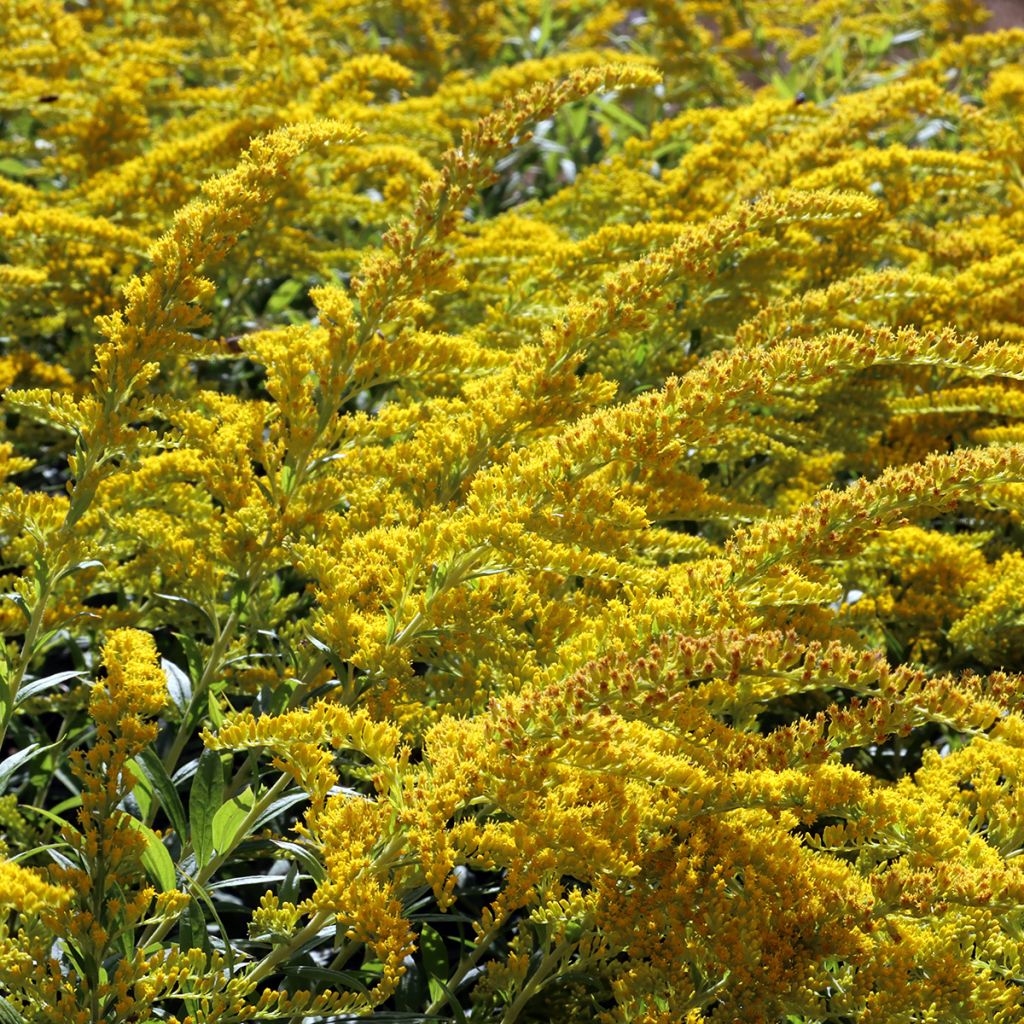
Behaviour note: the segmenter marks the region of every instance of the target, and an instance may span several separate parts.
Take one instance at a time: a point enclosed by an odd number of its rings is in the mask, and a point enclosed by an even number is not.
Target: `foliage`
[[[171,0],[4,0],[0,5],[0,550],[0,726],[6,758],[0,763],[0,1020],[46,1024],[390,1020],[668,1024],[672,1022],[1017,1022],[1024,1014],[1024,419],[1024,30],[972,35],[986,15],[969,0],[629,0],[258,0],[203,4]]]

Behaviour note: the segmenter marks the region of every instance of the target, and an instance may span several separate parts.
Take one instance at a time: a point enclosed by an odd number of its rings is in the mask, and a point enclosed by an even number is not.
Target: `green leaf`
[[[612,102],[595,97],[592,101],[598,112],[598,119],[613,122],[633,133],[642,137],[647,134],[646,126],[621,107]]]
[[[468,1024],[468,1019],[463,1008],[445,981],[434,978],[430,978],[428,984],[431,1000],[436,1001],[440,996],[444,996],[452,1013],[455,1024]]]
[[[325,871],[321,861],[307,849],[295,843],[285,840],[276,840],[272,839],[270,844],[290,854],[306,871],[315,882],[320,883],[325,877]]]
[[[540,54],[546,51],[552,36],[554,7],[553,0],[542,0],[541,7],[538,37],[536,43],[536,52]]]
[[[886,49],[890,46],[902,46],[916,41],[925,35],[924,29],[911,29],[891,36],[887,31],[879,44],[884,43]]]
[[[298,866],[295,862],[290,862],[283,879],[278,879],[277,892],[278,896],[282,901],[297,902],[300,889],[300,872]]]
[[[583,140],[590,113],[585,103],[564,108],[561,112],[561,118],[567,126],[573,139],[578,142]]]
[[[42,678],[33,680],[21,686],[14,701],[16,706],[33,697],[45,692],[61,683],[73,678],[82,679],[81,673],[74,671],[64,671]]]
[[[188,672],[191,678],[201,678],[204,666],[203,656],[194,638],[185,634],[173,633],[174,637],[179,641],[186,656]],[[204,610],[198,609],[205,615]]]
[[[223,771],[219,755],[213,750],[205,750],[200,757],[198,767],[189,795],[190,836],[198,871],[204,867],[212,854],[214,842],[214,818],[221,808],[224,790]]]
[[[176,874],[174,865],[169,852],[155,832],[138,819],[128,815],[126,821],[146,839],[146,848],[141,857],[142,862],[150,876],[162,892],[170,891],[176,888]]]
[[[65,568],[55,577],[55,582],[59,582],[71,574],[91,568],[105,568],[102,562],[94,559],[79,562]]]
[[[219,704],[216,693],[211,689],[207,696],[208,712],[211,724],[215,729],[219,729],[224,721],[224,716]]]
[[[132,790],[124,806],[132,814],[138,813],[144,819],[148,819],[154,802],[154,790],[152,784],[141,767],[137,762],[133,761],[128,765],[137,783]]]
[[[420,946],[423,957],[423,962],[432,977],[446,979],[450,973],[450,968],[444,941],[441,935],[429,925],[424,924],[421,929],[420,940]]]
[[[4,998],[0,996],[0,1024],[26,1024],[26,1019]]]
[[[183,838],[187,835],[185,812],[180,797],[161,760],[150,747],[141,752],[136,761],[152,785],[155,792],[159,797],[161,805],[176,832]]]
[[[368,981],[373,977],[368,971],[342,971],[316,967],[304,966],[293,967],[285,966],[283,971],[288,977],[305,982],[318,982],[339,990],[349,989],[361,992],[369,991],[364,981],[364,976]]]
[[[193,691],[192,683],[188,674],[170,660],[164,658],[160,661],[167,681],[168,692],[174,705],[183,713],[187,710]]]
[[[444,940],[440,934],[429,925],[423,924],[420,935],[420,947],[422,955],[422,962],[428,977],[428,985],[431,1002],[435,1001],[444,995],[443,982],[449,977],[450,968]]]
[[[29,177],[32,172],[22,161],[11,157],[0,158],[0,174],[8,177],[19,178]]]
[[[207,611],[194,602],[186,598],[171,594],[159,592],[154,594],[154,596],[172,603],[181,604],[196,610],[205,617],[212,627],[213,621]],[[180,636],[176,633],[175,636]]]
[[[305,289],[305,282],[297,279],[288,279],[279,286],[266,302],[265,312],[272,314],[281,312],[291,305]]]
[[[4,792],[9,781],[16,771],[37,755],[50,750],[57,746],[57,742],[42,747],[36,742],[9,756],[0,763],[0,793]]]
[[[259,815],[253,824],[254,830],[262,827],[271,820],[292,807],[308,801],[308,796],[304,791],[300,791],[287,794],[277,799]]]
[[[281,875],[265,873],[261,874],[248,875],[225,878],[215,882],[208,883],[207,888],[208,893],[223,890],[228,890],[244,886],[260,886],[266,889],[272,889],[281,882]]]
[[[181,918],[180,927],[181,937],[186,948],[201,948],[209,951],[211,947],[206,926],[206,919],[198,900],[193,897]]]
[[[17,606],[25,618],[27,622],[31,621],[31,613],[23,596],[19,593],[15,591],[0,593],[0,599],[5,599],[9,600]]]
[[[775,71],[771,76],[771,83],[781,97],[785,99],[791,100],[796,96],[799,91],[798,86],[790,76],[784,77]]]
[[[30,812],[41,815],[61,829],[66,826],[71,827],[69,823],[60,816],[60,806],[51,810],[31,805],[19,805],[19,812]],[[76,806],[81,804],[81,796],[76,798]]]
[[[213,819],[213,843],[217,853],[223,853],[234,848],[239,838],[239,831],[244,820],[255,804],[257,798],[250,787],[220,806]]]
[[[339,679],[346,676],[346,668],[337,655],[335,651],[314,635],[310,633],[306,633],[306,638],[311,645],[323,654],[329,665]],[[389,627],[393,629],[393,619],[385,609],[385,613],[388,617],[389,623]]]
[[[825,65],[835,78],[841,78],[843,73],[845,58],[844,48],[837,44],[827,55],[825,61]]]

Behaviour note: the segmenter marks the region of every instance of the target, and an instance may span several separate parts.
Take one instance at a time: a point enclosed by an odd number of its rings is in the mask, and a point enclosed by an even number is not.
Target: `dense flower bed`
[[[0,1],[0,631],[0,1020],[5,1024],[382,1020],[568,1024],[1024,1021],[1024,650],[1024,31],[975,34],[987,15],[970,0],[635,0],[232,0]]]

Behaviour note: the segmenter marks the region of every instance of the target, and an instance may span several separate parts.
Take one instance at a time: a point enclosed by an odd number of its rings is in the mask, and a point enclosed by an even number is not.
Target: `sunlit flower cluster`
[[[778,0],[256,1],[0,0],[0,829],[0,1018],[39,1024],[236,1024],[346,1018],[599,1024],[1024,1022],[1024,314],[1024,30],[977,33],[988,15],[971,0]]]

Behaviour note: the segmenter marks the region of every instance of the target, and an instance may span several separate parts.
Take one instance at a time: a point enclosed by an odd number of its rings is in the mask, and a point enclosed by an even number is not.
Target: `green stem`
[[[228,322],[229,318],[246,287],[249,273],[256,259],[258,244],[273,212],[273,205],[268,203],[260,219],[250,230],[247,237],[247,249],[244,262],[239,273],[238,281],[228,298],[227,304],[222,307],[213,326],[212,333],[214,337],[220,337]]]
[[[286,710],[292,710],[301,704],[319,672],[327,662],[322,654],[317,654],[302,675],[296,688],[290,696],[286,706]]]
[[[531,998],[547,983],[564,952],[573,944],[564,939],[558,946],[544,957],[513,1002],[507,1006],[501,1020],[500,1024],[514,1024]]]
[[[281,794],[291,781],[290,775],[282,774],[274,784],[254,805],[239,824],[234,841],[228,848],[217,853],[196,875],[194,881],[197,886],[202,887],[229,858],[241,840],[245,838],[249,828]],[[139,942],[138,948],[144,950],[154,943],[161,941],[178,921],[178,916],[166,918],[152,925]]]
[[[279,963],[287,959],[298,949],[315,936],[334,915],[332,910],[320,910],[306,926],[294,935],[290,941],[275,948],[244,978],[245,984],[239,995],[244,995],[273,973]]]
[[[230,781],[224,792],[224,800],[230,800],[242,791],[248,779],[257,777],[258,759],[255,750],[249,750],[245,760],[241,766]]]
[[[328,973],[341,970],[363,944],[357,941],[344,941],[335,957],[328,965],[326,969]],[[304,1010],[300,1010],[290,1018],[288,1024],[299,1024],[308,1017]]]
[[[454,993],[457,987],[471,970],[475,967],[495,938],[499,935],[505,924],[507,918],[503,917],[495,920],[491,927],[480,939],[469,954],[462,957],[455,971],[449,979],[446,985],[448,991]],[[445,992],[432,1002],[425,1012],[426,1017],[435,1016],[448,1002],[448,996]]]
[[[48,600],[53,586],[54,574],[48,573],[40,580],[37,598],[32,610],[15,670],[7,683],[7,700],[0,725],[0,747],[2,745],[13,716],[17,695],[25,675],[34,655],[34,650],[43,621]]]
[[[227,648],[233,639],[239,620],[237,611],[232,611],[216,638],[212,647],[202,675],[195,688],[174,741],[164,758],[164,765],[169,775],[173,772],[182,753],[192,735],[191,720],[201,700],[205,699],[209,685],[218,670]]]

